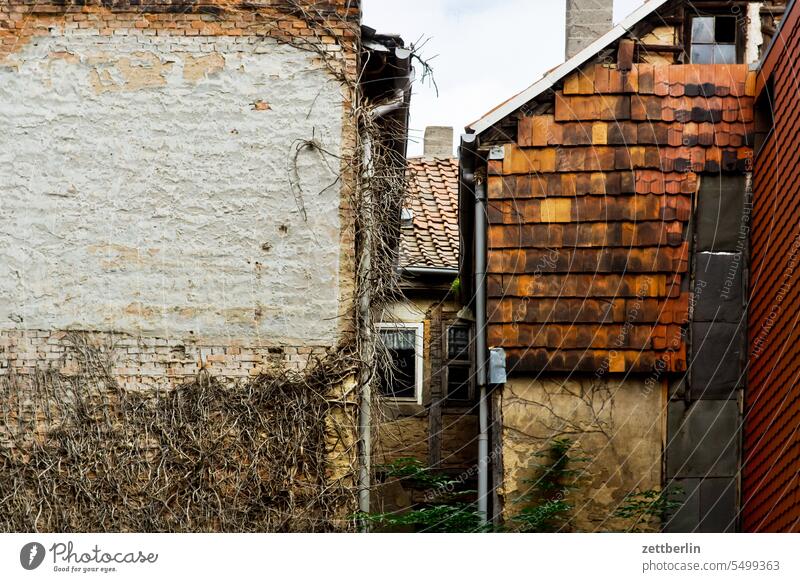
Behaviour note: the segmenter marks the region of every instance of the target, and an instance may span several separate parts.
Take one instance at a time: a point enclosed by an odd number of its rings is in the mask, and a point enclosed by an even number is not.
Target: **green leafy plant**
[[[398,459],[380,468],[385,478],[400,480],[411,488],[432,490],[436,493],[428,503],[422,503],[400,512],[371,513],[359,513],[356,518],[373,530],[409,530],[426,533],[464,533],[488,531],[488,527],[482,524],[475,504],[463,501],[464,497],[474,494],[474,491],[458,488],[459,482],[432,470],[418,459],[408,457]]]
[[[568,525],[573,506],[568,500],[569,493],[577,487],[580,479],[585,472],[582,468],[582,463],[589,459],[571,456],[574,441],[565,438],[552,440],[546,449],[536,454],[537,457],[544,458],[543,462],[535,464],[536,477],[522,481],[531,485],[530,492],[518,498],[518,503],[525,503],[525,507],[511,518],[517,531],[530,533],[562,531]]]
[[[455,295],[458,295],[461,291],[461,281],[459,277],[456,277],[453,281],[450,288],[450,292]]]
[[[482,523],[475,504],[464,500],[476,492],[459,488],[460,482],[430,469],[420,460],[409,457],[399,459],[379,469],[385,478],[401,480],[411,488],[426,490],[435,494],[426,498],[431,500],[397,512],[357,514],[356,518],[373,530],[443,533],[461,533],[514,531],[527,533],[569,531],[574,506],[570,498],[586,474],[585,463],[591,459],[574,454],[575,446],[571,439],[553,439],[545,449],[535,455],[541,461],[532,465],[536,476],[522,481],[530,486],[529,491],[515,501],[524,506],[510,518],[509,526],[504,528]],[[611,516],[631,521],[625,532],[656,531],[659,523],[681,505],[677,498],[682,492],[679,487],[666,490],[647,490],[628,494]]]
[[[442,503],[424,506],[399,513],[387,513],[367,514],[363,515],[364,521],[372,526],[386,530],[401,528],[410,528],[414,531],[424,533],[469,533],[487,531],[486,527],[481,524],[480,516],[472,503]]]
[[[407,481],[413,486],[420,488],[429,487],[437,487],[441,488],[456,482],[449,477],[445,475],[435,473],[420,460],[412,457],[402,457],[386,465],[379,467],[378,471],[384,474],[388,478],[394,478]]]
[[[678,487],[659,490],[654,489],[631,493],[625,496],[623,501],[613,514],[614,517],[632,520],[631,525],[625,530],[631,532],[640,532],[657,530],[656,524],[664,520],[682,504],[678,499],[682,494],[682,489]]]

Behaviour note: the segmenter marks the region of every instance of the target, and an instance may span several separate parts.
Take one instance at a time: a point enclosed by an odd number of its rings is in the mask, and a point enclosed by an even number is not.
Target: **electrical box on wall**
[[[504,384],[507,378],[506,371],[506,356],[503,348],[490,348],[489,369],[489,384]]]

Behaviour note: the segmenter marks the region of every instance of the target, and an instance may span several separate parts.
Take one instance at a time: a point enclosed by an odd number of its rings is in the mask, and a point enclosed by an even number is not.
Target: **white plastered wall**
[[[299,345],[335,343],[340,327],[340,210],[339,160],[310,147],[293,154],[301,140],[315,140],[331,154],[341,152],[343,100],[338,82],[310,53],[269,40],[246,37],[169,37],[122,31],[104,37],[91,30],[53,29],[50,36],[31,40],[3,61],[0,73],[0,329],[87,329],[163,336],[206,337]]]

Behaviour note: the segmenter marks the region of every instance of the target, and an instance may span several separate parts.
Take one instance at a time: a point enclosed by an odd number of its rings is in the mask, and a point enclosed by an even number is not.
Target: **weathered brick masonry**
[[[748,385],[746,395],[743,471],[743,530],[760,532],[800,532],[800,382],[798,378],[798,358],[800,354],[797,325],[800,308],[797,279],[798,254],[800,250],[800,166],[798,162],[798,79],[797,64],[800,53],[800,7],[794,2],[759,72],[757,106],[758,132],[763,139],[755,159],[752,216],[749,231],[751,235],[750,302],[748,308]]]
[[[58,74],[71,75],[77,88],[85,76],[89,91],[82,106],[79,98],[74,107],[55,107],[34,85],[13,87],[31,108],[25,123],[34,125],[48,110],[55,112],[45,152],[28,151],[24,136],[18,141],[16,154],[7,149],[4,197],[9,208],[32,204],[45,214],[31,208],[17,217],[16,224],[35,225],[27,244],[15,231],[8,233],[25,252],[28,247],[39,249],[49,265],[39,270],[39,259],[17,265],[13,257],[8,265],[19,277],[40,280],[26,291],[18,283],[5,285],[2,369],[28,374],[38,366],[69,368],[60,339],[64,334],[52,329],[100,332],[107,335],[102,341],[120,346],[117,371],[125,384],[169,382],[191,377],[202,367],[225,377],[236,378],[256,374],[262,365],[280,358],[293,367],[301,366],[308,353],[334,346],[351,329],[348,315],[353,290],[353,221],[348,207],[348,158],[355,149],[355,128],[351,113],[351,84],[356,80],[358,26],[360,14],[357,2],[267,2],[249,7],[226,1],[173,2],[0,2],[0,58],[9,80],[18,81],[19,75],[41,76],[54,92],[64,93],[70,81]],[[336,95],[325,115],[311,120],[342,156],[343,187],[319,209],[311,206],[305,211],[312,223],[339,213],[339,227],[324,234],[339,243],[313,258],[327,269],[323,278],[312,284],[305,306],[285,302],[285,299],[320,275],[293,275],[312,268],[302,264],[313,256],[292,255],[298,241],[306,242],[320,235],[307,234],[292,199],[284,157],[284,129],[263,119],[282,114],[288,121],[298,111],[281,109],[288,75],[273,64],[271,87],[259,93],[245,89],[237,103],[229,103],[259,125],[256,134],[237,140],[236,120],[224,133],[207,129],[209,120],[201,110],[195,134],[229,143],[227,147],[272,148],[278,155],[261,157],[262,171],[272,172],[272,184],[260,179],[252,185],[265,190],[276,202],[266,201],[270,218],[264,235],[229,227],[223,219],[219,235],[210,231],[205,241],[201,229],[175,237],[169,221],[147,221],[148,203],[157,207],[174,202],[191,224],[210,224],[195,205],[191,190],[210,191],[210,196],[200,203],[210,205],[209,212],[227,212],[225,198],[238,198],[243,208],[255,201],[249,185],[243,188],[213,178],[209,188],[190,177],[216,171],[214,160],[191,144],[191,133],[182,137],[187,141],[159,154],[158,134],[142,135],[138,169],[109,157],[102,161],[94,151],[119,149],[124,158],[132,145],[94,135],[92,123],[120,140],[113,123],[124,124],[126,114],[139,125],[149,116],[160,133],[181,141],[181,116],[203,102],[203,94],[220,86],[216,79],[238,83],[227,71],[237,61],[243,69],[284,58],[295,74],[322,75],[312,82],[324,82],[324,76],[340,80],[328,85],[329,94]],[[72,165],[87,175],[87,181],[73,178],[69,169],[53,171],[64,176],[25,185],[21,181],[40,162],[39,171],[48,174],[47,163]],[[121,189],[112,174],[91,174],[102,163],[130,180],[129,192],[117,192],[115,201],[105,202],[91,187],[105,183],[107,188]],[[48,215],[58,218],[54,232],[65,244],[59,251],[47,239],[38,240],[36,224]],[[25,111],[9,109],[13,98],[5,97],[6,139],[13,139]],[[89,155],[64,144],[59,125],[82,140]],[[177,124],[138,100],[144,94],[156,107],[163,98]],[[260,151],[243,168],[232,168],[244,176],[256,171]],[[51,196],[64,196],[63,204],[44,207],[48,188],[57,190]],[[80,115],[84,106],[87,125],[69,123],[66,116]],[[153,282],[165,274],[179,282],[169,286]],[[234,284],[224,291],[218,285],[219,275]],[[103,233],[103,221],[124,222]],[[245,254],[227,262],[226,250]],[[282,316],[298,325],[275,325]],[[228,115],[223,97],[217,115]],[[206,246],[222,242],[223,254]],[[102,216],[103,205],[119,213]],[[320,325],[320,309],[331,316]],[[169,232],[134,232],[151,227]],[[303,173],[314,162],[301,160]],[[314,188],[315,176],[301,187]],[[153,172],[165,172],[160,185]],[[176,165],[194,163],[198,171]],[[125,214],[133,210],[133,219],[125,224]]]
[[[90,342],[96,346],[109,349],[113,371],[123,387],[135,390],[155,388],[166,389],[196,377],[203,370],[216,377],[234,380],[254,377],[278,367],[302,371],[313,357],[324,357],[328,350],[326,346],[310,346],[238,345],[234,342],[212,344],[174,338],[170,339],[110,333],[90,333]],[[24,376],[43,370],[55,371],[68,376],[79,371],[79,361],[71,347],[68,331],[21,331],[6,333],[0,340],[5,371]]]
[[[354,218],[351,207],[357,130],[354,111],[360,43],[360,6],[357,1],[240,3],[223,1],[56,1],[1,0],[0,5],[0,227],[0,393],[0,446],[5,484],[18,493],[4,499],[3,528],[75,530],[347,529],[350,525],[356,429],[344,392],[352,385],[352,362],[313,378],[306,367],[353,340]],[[259,458],[259,451],[296,432],[302,455],[292,457],[293,442]],[[308,388],[308,383],[331,377],[330,384]],[[312,419],[304,434],[297,419]],[[45,509],[20,510],[29,501]],[[230,390],[230,404],[219,397]]]

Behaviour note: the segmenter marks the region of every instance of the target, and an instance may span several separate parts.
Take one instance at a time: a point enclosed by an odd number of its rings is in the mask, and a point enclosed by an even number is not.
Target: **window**
[[[447,401],[455,403],[473,401],[475,396],[471,355],[471,335],[469,326],[459,325],[453,325],[447,329],[447,344],[446,348],[447,362],[447,372],[446,395]]]
[[[698,64],[735,64],[737,60],[737,20],[735,16],[700,16],[692,18],[691,41],[691,63]]]
[[[382,342],[388,353],[389,362],[384,362],[380,369],[380,388],[383,395],[394,399],[415,401],[421,404],[422,368],[423,359],[422,352],[422,323],[379,324],[379,331]]]

